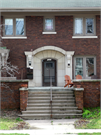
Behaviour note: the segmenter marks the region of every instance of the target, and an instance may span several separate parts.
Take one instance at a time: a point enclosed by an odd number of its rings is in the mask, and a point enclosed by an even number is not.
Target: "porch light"
[[[4,66],[4,65],[7,61],[9,53],[9,51],[11,50],[0,47],[0,61],[3,66]],[[0,68],[1,68],[1,67],[0,66]]]
[[[29,61],[29,66],[31,66],[31,61]]]

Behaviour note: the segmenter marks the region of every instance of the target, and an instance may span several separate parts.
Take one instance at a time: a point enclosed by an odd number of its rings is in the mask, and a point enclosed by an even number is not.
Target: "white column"
[[[33,59],[32,52],[25,52],[26,58],[26,68],[33,68]]]
[[[66,75],[69,75],[72,80],[72,56],[74,55],[74,51],[67,51],[65,57],[65,69]]]

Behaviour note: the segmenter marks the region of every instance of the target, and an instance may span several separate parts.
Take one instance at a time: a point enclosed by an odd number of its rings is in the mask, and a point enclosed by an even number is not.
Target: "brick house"
[[[6,0],[5,1],[1,0],[1,6],[0,4],[1,12],[1,23],[5,25],[2,32],[2,38],[3,46],[10,50],[9,55],[9,60],[13,65],[17,65],[19,69],[19,74],[16,75],[17,80],[13,81],[12,83],[19,83],[18,87],[19,88],[21,83],[27,83],[26,79],[28,79],[28,87],[30,88],[37,87],[50,86],[50,81],[52,81],[52,85],[56,87],[64,87],[64,77],[67,73],[74,82],[75,86],[80,82],[83,89],[84,87],[83,103],[82,101],[83,106],[87,107],[98,106],[100,105],[100,12],[101,4],[99,0],[90,0],[86,1],[72,0],[62,0],[62,2],[57,0],[51,0],[47,1],[43,0],[42,1],[22,0],[17,0],[16,2],[12,1]],[[83,77],[82,81],[75,80],[75,76],[79,74]],[[19,100],[18,104],[16,108],[20,107],[19,106]],[[12,81],[8,81],[8,85],[9,83]],[[19,93],[17,93],[17,94],[19,98]],[[13,86],[10,84],[11,88]],[[80,97],[80,102],[82,99]]]

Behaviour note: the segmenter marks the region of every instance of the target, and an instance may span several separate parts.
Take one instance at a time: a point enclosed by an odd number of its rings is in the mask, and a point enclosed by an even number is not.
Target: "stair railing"
[[[50,116],[52,119],[52,77],[50,77],[50,98],[51,110],[51,116]]]

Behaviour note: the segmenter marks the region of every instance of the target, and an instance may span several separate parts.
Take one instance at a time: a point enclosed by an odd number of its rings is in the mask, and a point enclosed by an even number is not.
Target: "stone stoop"
[[[74,93],[73,89],[67,89],[61,88],[63,89],[58,89],[52,88],[52,116],[51,113],[51,107],[50,98],[51,100],[50,93],[50,89],[48,89],[44,87],[44,89],[29,89],[28,94],[28,99],[26,111],[22,111],[22,115],[19,116],[22,117],[22,118],[31,120],[32,119],[47,119],[54,118],[52,119],[66,118],[64,119],[73,118],[77,118],[82,116],[82,110],[78,110],[78,108],[76,106],[75,100]]]

